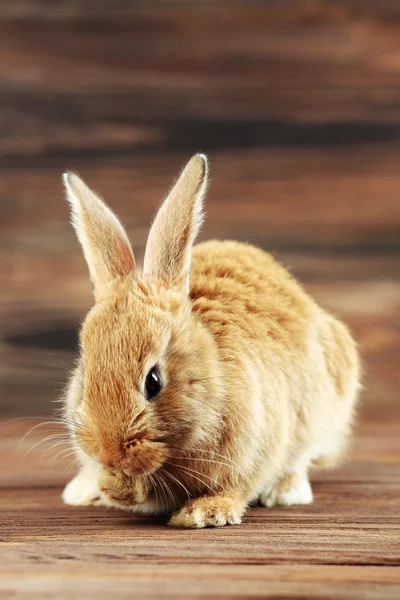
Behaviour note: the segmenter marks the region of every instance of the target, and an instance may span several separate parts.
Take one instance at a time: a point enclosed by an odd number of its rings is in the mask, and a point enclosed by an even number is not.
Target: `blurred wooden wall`
[[[60,178],[64,169],[76,170],[109,201],[128,229],[139,260],[153,213],[184,162],[196,151],[206,152],[211,158],[212,180],[207,203],[208,218],[201,237],[229,237],[252,241],[276,253],[323,304],[349,321],[360,342],[366,366],[365,410],[379,418],[383,410],[399,416],[400,248],[400,2],[392,0],[299,1],[159,2],[104,0],[9,0],[0,5],[0,413],[35,415],[53,411],[51,400],[57,396],[73,359],[76,325],[92,301],[85,263],[70,226]]]

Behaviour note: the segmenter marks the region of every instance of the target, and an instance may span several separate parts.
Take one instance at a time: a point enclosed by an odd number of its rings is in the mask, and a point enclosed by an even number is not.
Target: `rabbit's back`
[[[233,335],[237,338],[245,338],[257,345],[257,340],[292,349],[297,345],[304,349],[310,317],[318,307],[286,269],[275,260],[273,256],[252,245],[231,241],[217,241],[213,240],[196,245],[193,250],[190,294],[194,311],[217,339]]]

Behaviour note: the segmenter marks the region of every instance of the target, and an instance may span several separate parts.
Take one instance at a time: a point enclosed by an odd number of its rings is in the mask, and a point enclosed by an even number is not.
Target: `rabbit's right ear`
[[[206,188],[208,171],[207,160],[204,155],[197,154],[189,161],[158,212],[150,231],[145,253],[144,266],[144,275],[154,277],[169,285],[188,293],[189,289],[189,279],[192,249],[193,243],[199,231],[203,218],[202,203]]]
[[[68,200],[71,206],[72,222],[86,259],[94,286],[95,297],[99,294],[105,285],[119,276],[126,276],[134,270],[135,262],[131,247],[125,231],[117,218],[104,202],[94,194],[78,176],[72,173],[66,173],[63,177]]]

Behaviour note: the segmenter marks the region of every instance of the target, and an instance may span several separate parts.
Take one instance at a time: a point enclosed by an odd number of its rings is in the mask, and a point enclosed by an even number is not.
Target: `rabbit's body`
[[[211,333],[217,346],[221,369],[226,383],[223,411],[237,416],[235,427],[242,428],[236,444],[235,431],[226,436],[233,448],[223,447],[218,450],[235,458],[238,464],[247,465],[253,480],[248,500],[255,501],[261,494],[261,502],[270,504],[308,503],[312,498],[306,472],[313,462],[334,464],[345,448],[352,421],[359,384],[358,354],[353,340],[345,326],[319,307],[288,272],[269,254],[251,245],[235,242],[210,241],[195,246],[193,250],[190,293],[194,313]],[[289,478],[292,486],[286,489]],[[298,490],[295,483],[301,483]]]
[[[81,332],[82,358],[67,393],[66,414],[78,425],[71,428],[82,465],[80,473],[65,489],[63,499],[70,504],[100,503],[145,512],[180,510],[171,517],[170,525],[193,527],[239,523],[247,505],[258,501],[267,506],[309,503],[313,498],[307,474],[311,466],[334,464],[344,451],[350,430],[359,386],[359,362],[355,343],[345,326],[319,307],[293,278],[272,256],[247,243],[209,241],[190,248],[200,224],[201,200],[205,184],[205,160],[198,156],[190,162],[158,214],[149,236],[143,274],[138,274],[126,235],[112,213],[77,178],[66,181],[74,212],[74,222],[89,264],[97,300]]]

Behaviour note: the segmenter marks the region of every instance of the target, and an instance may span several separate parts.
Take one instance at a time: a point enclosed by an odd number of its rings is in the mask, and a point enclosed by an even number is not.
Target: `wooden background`
[[[0,591],[61,598],[95,590],[99,599],[117,588],[121,597],[136,589],[145,597],[189,595],[196,597],[316,597],[399,598],[400,399],[400,3],[396,0],[298,0],[242,1],[12,0],[0,2],[0,416],[5,419],[51,415],[74,356],[77,324],[92,302],[86,267],[70,225],[60,177],[65,169],[77,170],[113,207],[126,226],[140,261],[152,216],[181,166],[198,150],[210,155],[212,176],[202,237],[233,238],[252,241],[277,254],[323,305],[348,321],[359,341],[365,367],[365,387],[351,463],[337,472],[316,477],[316,504],[311,508],[252,511],[243,528],[194,535],[167,532],[159,522],[62,507],[57,496],[67,476],[57,468],[41,465],[35,449],[24,463],[20,456],[30,447],[28,441],[15,445],[29,425],[22,420],[0,426],[1,550],[5,550]],[[103,584],[95,583],[98,572],[104,573]],[[55,575],[45,575],[49,564]]]
[[[78,321],[91,304],[91,291],[83,258],[69,223],[60,177],[65,169],[75,169],[112,204],[128,229],[135,250],[140,260],[151,218],[182,164],[196,151],[207,152],[211,159],[212,181],[207,203],[208,216],[202,236],[251,240],[276,253],[326,306],[348,320],[360,342],[366,364],[367,393],[363,397],[372,410],[398,410],[393,398],[398,363],[400,242],[400,4],[396,2],[230,2],[228,6],[214,2],[88,2],[16,0],[0,4],[0,161],[0,244],[1,248],[0,327],[1,410],[3,414],[48,412],[69,364]]]

